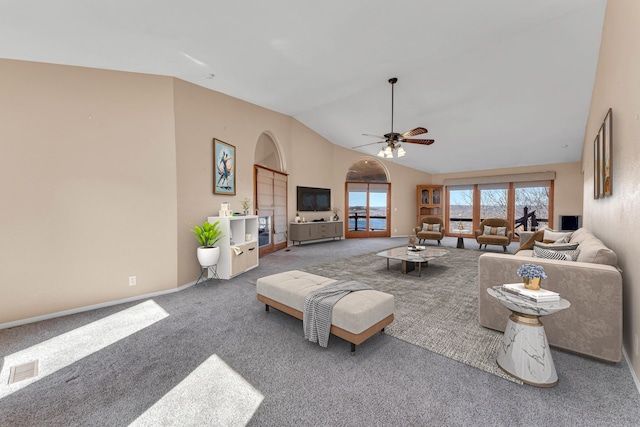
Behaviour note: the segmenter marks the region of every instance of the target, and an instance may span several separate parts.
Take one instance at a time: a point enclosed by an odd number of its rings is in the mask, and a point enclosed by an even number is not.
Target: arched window
[[[347,229],[344,237],[351,238],[374,237],[390,237],[390,185],[387,172],[382,163],[373,158],[364,158],[355,162],[350,166],[346,176],[345,204],[348,208],[347,217]]]

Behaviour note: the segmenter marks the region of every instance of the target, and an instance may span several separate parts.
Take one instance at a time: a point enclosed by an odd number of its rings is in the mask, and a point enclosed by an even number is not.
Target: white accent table
[[[512,311],[505,329],[502,347],[498,350],[497,363],[500,368],[508,374],[530,385],[541,387],[555,387],[559,381],[545,332],[540,316],[549,315],[570,307],[570,302],[562,297],[558,301],[538,303],[530,301],[502,290],[500,285],[486,290],[491,296],[495,298],[505,307]]]

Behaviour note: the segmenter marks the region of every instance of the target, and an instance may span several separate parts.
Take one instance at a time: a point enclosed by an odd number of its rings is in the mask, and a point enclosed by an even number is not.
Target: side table
[[[458,229],[457,232],[458,233],[457,244],[456,248],[459,248],[464,249],[465,247],[463,238],[466,236],[470,236],[468,232],[467,234],[467,230],[462,229]]]
[[[540,316],[549,315],[570,307],[570,302],[562,297],[557,301],[537,303],[522,298],[502,290],[500,286],[494,286],[486,291],[512,312],[510,316],[505,329],[502,347],[498,350],[497,363],[500,368],[508,374],[530,385],[541,387],[555,387],[559,381],[544,329]]]

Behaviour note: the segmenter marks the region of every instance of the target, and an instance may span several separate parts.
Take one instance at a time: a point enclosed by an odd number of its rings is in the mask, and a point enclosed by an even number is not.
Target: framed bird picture
[[[214,194],[231,195],[236,195],[235,164],[235,148],[234,146],[214,138],[214,183]]]

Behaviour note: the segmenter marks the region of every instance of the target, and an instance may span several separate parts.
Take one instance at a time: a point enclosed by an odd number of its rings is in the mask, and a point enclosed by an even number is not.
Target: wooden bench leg
[[[351,356],[355,356],[356,346],[354,343],[351,343]]]
[[[268,315],[269,311],[269,305],[265,304],[265,310],[267,313]]]

